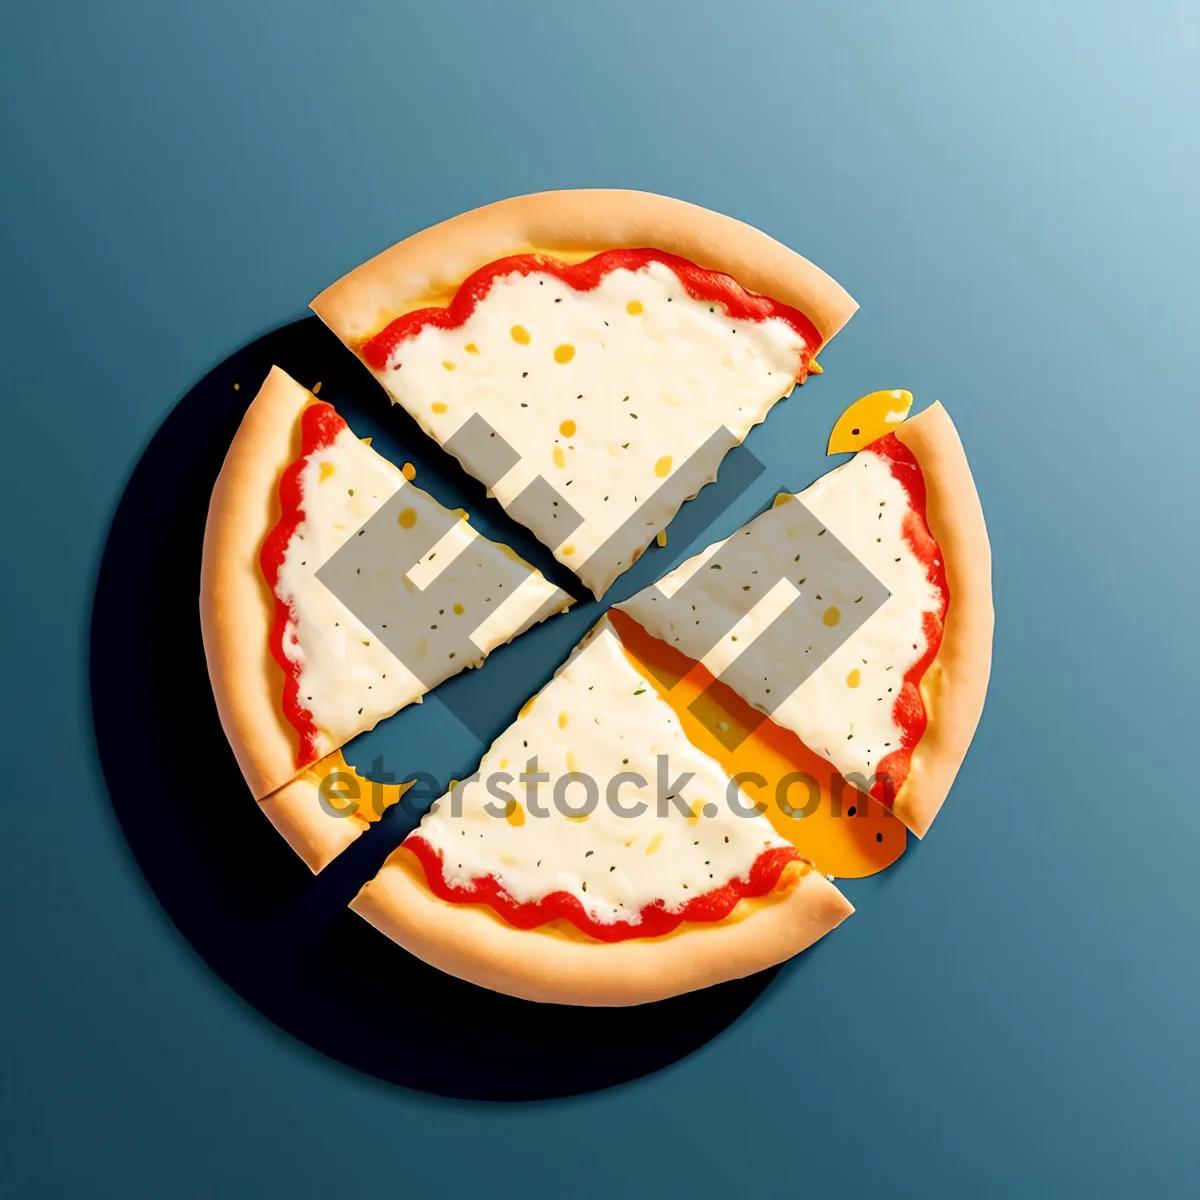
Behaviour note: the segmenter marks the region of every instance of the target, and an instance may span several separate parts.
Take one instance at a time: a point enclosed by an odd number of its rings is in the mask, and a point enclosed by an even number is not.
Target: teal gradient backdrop
[[[1028,1194],[1195,1195],[1200,1188],[1196,999],[1200,986],[1200,820],[1188,767],[1196,730],[1196,447],[1200,18],[1191,3],[765,3],[558,2],[86,4],[16,2],[0,12],[0,219],[5,542],[3,735],[10,782],[3,820],[3,1076],[0,1189],[5,1195],[553,1195]],[[237,999],[174,932],[128,854],[95,763],[86,675],[89,605],[106,529],[129,473],[154,430],[193,382],[244,342],[302,313],[308,298],[350,266],[418,227],[507,194],[581,185],[633,186],[681,196],[757,224],[833,272],[863,309],[822,358],[828,374],[773,417],[771,438],[802,484],[822,469],[818,447],[843,405],[864,391],[901,385],[950,407],[970,454],[993,538],[998,619],[994,677],[982,726],[944,815],[895,869],[850,891],[860,911],[798,970],[785,970],[732,1028],[674,1067],[611,1091],[526,1106],[461,1104],[381,1085],[314,1054]],[[170,794],[148,779],[147,804]]]

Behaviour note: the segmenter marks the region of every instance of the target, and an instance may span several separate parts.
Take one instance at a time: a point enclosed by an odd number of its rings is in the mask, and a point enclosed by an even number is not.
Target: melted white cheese
[[[290,617],[284,639],[285,654],[300,665],[298,700],[311,714],[317,730],[316,749],[321,757],[413,701],[419,701],[427,689],[316,576],[318,569],[402,487],[411,491],[414,511],[445,510],[429,495],[404,479],[399,470],[343,427],[330,445],[310,455],[301,472],[302,519],[290,540],[277,578],[276,595],[288,606]],[[472,636],[483,652],[475,660],[447,663],[439,681],[481,661],[488,651],[516,636],[529,618],[557,590],[538,572],[534,572],[504,606],[491,614]],[[422,587],[443,570],[452,571],[455,557],[480,536],[461,519],[410,574],[420,574]],[[377,579],[363,585],[393,588],[396,566],[382,561]],[[482,538],[493,549],[499,566],[511,552]]]
[[[906,672],[927,650],[922,614],[937,608],[939,596],[902,532],[910,507],[907,494],[883,458],[868,449],[797,495],[805,506],[892,595],[781,703],[769,696],[771,678],[764,679],[763,694],[743,696],[826,758],[844,775],[856,773],[868,778],[880,759],[900,747],[902,732],[894,717],[894,704]],[[779,515],[778,561],[760,563],[759,571],[789,579],[788,588],[777,587],[734,628],[734,636],[711,648],[689,614],[680,621],[677,606],[650,602],[651,588],[621,605],[650,632],[719,673],[751,644],[787,604],[794,582],[804,604],[783,619],[794,623],[795,633],[789,650],[801,657],[809,640],[807,621],[820,622],[831,605],[845,613],[862,587],[850,559],[823,560],[821,580],[792,581],[789,574],[793,559],[785,505]],[[658,583],[662,593],[671,598],[726,544],[722,540],[688,560]],[[728,607],[735,603],[742,581],[721,576],[704,579],[706,603]]]
[[[889,590],[892,596],[776,711],[777,722],[795,731],[804,743],[824,756],[843,774],[858,773],[868,776],[880,759],[900,747],[902,732],[894,717],[895,700],[906,672],[927,652],[923,613],[937,609],[940,596],[903,534],[903,521],[911,510],[907,494],[884,458],[867,450],[799,493],[799,497]]]
[[[545,273],[499,277],[462,328],[446,331],[430,326],[396,348],[378,379],[438,442],[445,444],[473,414],[480,414],[519,456],[519,460],[494,486],[495,495],[507,509],[534,478],[542,475],[584,520],[566,536],[545,504],[520,518],[599,596],[630,562],[590,556],[723,425],[740,441],[793,386],[804,342],[782,319],[750,322],[730,318],[720,305],[692,299],[669,267],[654,262],[639,271],[613,270],[591,291],[581,292]],[[665,501],[637,519],[646,527],[635,548],[640,552],[673,517],[679,500]],[[715,478],[719,454],[710,461],[706,452],[704,480]]]
[[[611,628],[604,622],[486,752],[477,773],[441,798],[416,831],[442,853],[444,876],[451,885],[470,887],[473,880],[492,875],[517,902],[535,902],[555,891],[571,892],[597,922],[636,921],[643,907],[659,899],[673,910],[737,877],[745,880],[755,859],[767,848],[788,845],[713,760],[695,748],[684,736],[674,713],[630,663]],[[581,772],[594,781],[596,804],[584,820],[563,815],[586,807],[588,786],[567,779]],[[692,816],[670,801],[660,804],[685,772],[694,774],[676,793]],[[519,775],[529,769],[547,773],[546,781],[521,781]],[[639,802],[646,806],[639,816],[618,815]],[[619,781],[625,771],[646,781]]]

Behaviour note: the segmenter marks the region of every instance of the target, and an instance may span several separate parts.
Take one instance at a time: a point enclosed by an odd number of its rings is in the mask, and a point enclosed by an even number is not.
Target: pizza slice
[[[471,778],[453,785],[351,904],[359,914],[420,958],[454,975],[500,992],[540,1001],[600,1006],[645,1003],[746,975],[785,960],[820,938],[853,911],[841,893],[782,837],[731,777],[686,739],[676,715],[632,662],[605,619],[495,741]]]
[[[784,504],[685,562],[661,581],[618,606],[649,633],[704,664],[751,705],[827,760],[848,782],[888,807],[919,837],[927,831],[949,791],[980,719],[990,668],[993,621],[989,543],[980,503],[959,437],[945,409],[938,403],[904,422],[910,395],[896,392],[895,412],[882,399],[878,420],[888,431],[796,497],[801,505]],[[743,593],[753,596],[779,579],[787,593],[746,610]],[[731,553],[750,534],[761,543],[752,563]],[[858,611],[878,583],[886,589],[873,613]],[[846,435],[859,436],[861,420]]]
[[[508,549],[479,536],[461,514],[452,514],[352,432],[336,411],[277,368],[272,369],[237,431],[213,491],[204,540],[200,608],[207,662],[222,724],[251,791],[289,841],[315,870],[330,860],[379,813],[362,804],[348,815],[339,780],[353,776],[336,751],[354,736],[394,713],[542,618],[569,605],[570,598]],[[378,566],[331,591],[324,571],[348,560],[338,552],[368,534]],[[421,603],[435,585],[446,610],[439,635],[418,626]],[[498,605],[483,604],[487,581],[509,586],[510,594]]]
[[[680,201],[626,190],[547,193],[502,201],[418,233],[356,269],[317,297],[311,307],[363,361],[391,396],[599,596],[671,520],[682,503],[715,477],[722,456],[816,367],[813,356],[847,321],[857,306],[838,284],[801,256],[745,224]]]

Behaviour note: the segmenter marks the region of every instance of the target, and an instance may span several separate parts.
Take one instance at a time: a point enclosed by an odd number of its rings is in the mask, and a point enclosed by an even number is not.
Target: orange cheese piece
[[[712,673],[648,633],[624,613],[613,609],[609,615],[635,668],[644,675],[678,715],[684,733],[695,746],[715,759],[730,776],[746,773],[741,783],[748,800],[766,805],[766,814],[776,829],[823,872],[842,878],[862,878],[878,873],[897,860],[906,849],[906,828],[887,808],[848,785],[830,763],[803,745],[794,734],[776,725],[722,684],[707,693],[701,718],[689,710],[690,704],[713,684]],[[739,727],[753,731],[731,752],[711,730]],[[784,803],[806,815],[787,815],[777,802],[781,783],[791,776],[782,793]],[[758,783],[750,773],[766,781]]]
[[[860,398],[846,409],[835,424],[827,446],[827,455],[845,452],[856,452],[893,430],[907,417],[913,402],[912,392],[901,389],[872,392]]]

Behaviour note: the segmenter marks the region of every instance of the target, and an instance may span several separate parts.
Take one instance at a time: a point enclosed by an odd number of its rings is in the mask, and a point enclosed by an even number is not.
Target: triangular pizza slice
[[[635,666],[605,619],[490,747],[473,776],[452,786],[352,903],[356,911],[418,957],[452,974],[492,989],[532,1000],[588,1005],[625,1005],[651,1001],[753,973],[795,955],[853,912],[843,895],[784,839],[737,783],[687,740],[673,711]]]
[[[785,503],[680,565],[664,579],[618,606],[651,634],[707,666],[741,697],[827,760],[848,782],[885,804],[914,832],[924,836],[949,791],[980,719],[990,670],[993,621],[989,545],[982,510],[960,439],[944,407],[937,403],[858,451],[855,456]],[[744,602],[778,580],[786,593],[755,607]],[[756,537],[756,554],[743,560],[730,552],[746,537]]]
[[[363,804],[347,812],[339,780],[348,774],[337,748],[484,656],[534,622],[569,605],[570,598],[507,548],[479,536],[462,515],[444,508],[350,430],[337,411],[273,367],[235,435],[213,491],[204,541],[200,606],[206,655],[221,722],[252,792],[308,864],[318,870],[379,814]],[[422,602],[435,594],[444,612],[429,630]],[[352,557],[359,546],[371,546],[366,575]]]
[[[813,370],[815,353],[844,325],[857,306],[839,285],[800,255],[743,223],[676,200],[628,191],[551,192],[500,202],[420,232],[356,269],[318,296],[311,307],[363,361],[396,401],[599,596],[672,519],[682,502],[715,478],[722,456]]]

